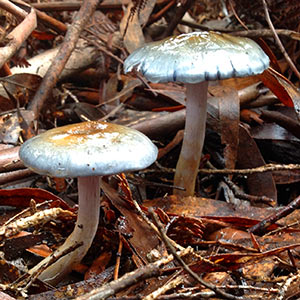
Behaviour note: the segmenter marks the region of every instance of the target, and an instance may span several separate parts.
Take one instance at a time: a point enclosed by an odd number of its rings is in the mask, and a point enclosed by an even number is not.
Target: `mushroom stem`
[[[89,176],[85,177],[78,177],[78,215],[74,230],[64,243],[55,251],[55,255],[59,254],[64,250],[68,249],[76,243],[82,243],[84,244],[52,264],[41,273],[38,278],[48,283],[53,285],[59,282],[62,277],[71,271],[72,267],[76,264],[80,262],[87,252],[90,247],[96,233],[98,227],[100,202],[100,180],[99,176]],[[51,255],[43,260],[28,272],[31,274],[51,259]]]
[[[185,191],[174,189],[174,194],[184,196],[194,196],[195,184],[204,142],[206,122],[207,108],[207,100],[208,82],[206,81],[194,84],[186,84],[186,119],[184,135],[182,147],[178,162],[177,163],[174,181],[174,185],[177,186],[184,187]]]

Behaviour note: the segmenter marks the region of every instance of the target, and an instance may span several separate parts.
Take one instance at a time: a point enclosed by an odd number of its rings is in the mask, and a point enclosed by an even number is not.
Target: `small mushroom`
[[[205,134],[207,101],[208,80],[215,80],[225,79],[233,77],[242,77],[262,73],[269,65],[269,58],[257,44],[251,39],[233,36],[216,32],[192,32],[194,33],[184,34],[159,41],[150,43],[136,50],[128,56],[124,63],[124,72],[127,73],[134,69],[142,73],[150,82],[163,82],[176,81],[185,83],[186,89],[186,122],[183,143],[176,169],[174,181],[174,185],[184,187],[185,191],[174,190],[174,194],[180,194],[183,196],[191,196],[194,194],[195,184],[201,156]]]
[[[78,215],[74,230],[64,243],[56,251],[57,255],[76,243],[84,243],[69,254],[64,256],[42,272],[38,278],[52,284],[57,283],[75,264],[79,263],[89,249],[97,230],[99,218],[100,198],[100,180],[99,176],[115,174],[122,172],[144,169],[154,162],[157,156],[157,148],[144,134],[124,126],[95,121],[69,125],[49,130],[25,142],[20,149],[19,156],[26,166],[37,173],[57,177],[78,177]],[[29,271],[32,273],[49,260],[49,256]]]

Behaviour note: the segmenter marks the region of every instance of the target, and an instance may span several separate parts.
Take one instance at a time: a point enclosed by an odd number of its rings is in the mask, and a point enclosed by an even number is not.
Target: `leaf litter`
[[[178,299],[208,297],[215,298],[244,299],[264,297],[268,299],[288,299],[299,296],[299,249],[300,245],[298,208],[299,182],[299,81],[286,66],[275,44],[266,37],[264,49],[271,55],[274,69],[269,69],[260,76],[231,80],[209,86],[208,117],[204,154],[197,179],[195,197],[182,198],[172,195],[174,172],[181,145],[185,114],[185,90],[181,84],[147,84],[135,75],[123,75],[121,62],[129,52],[149,39],[157,39],[173,26],[171,21],[184,23],[185,27],[179,24],[173,33],[201,26],[214,30],[214,23],[210,23],[218,14],[221,30],[235,30],[232,23],[227,29],[222,22],[228,17],[225,9],[208,0],[201,3],[190,1],[160,1],[103,1],[94,15],[100,23],[92,19],[71,59],[71,67],[67,65],[38,115],[31,114],[32,100],[45,74],[44,67],[57,53],[56,45],[63,39],[64,23],[71,22],[74,8],[53,14],[48,20],[38,19],[36,32],[24,40],[28,68],[13,66],[18,60],[4,61],[0,94],[1,126],[0,171],[1,234],[0,251],[0,289],[4,297],[38,299],[88,299],[93,295],[100,298],[129,299]],[[26,169],[18,157],[18,148],[23,141],[46,129],[87,120],[103,120],[131,126],[140,130],[152,138],[160,149],[159,161],[143,171],[104,179],[102,185],[101,218],[93,244],[83,261],[57,286],[51,287],[27,273],[29,269],[55,250],[72,231],[76,219],[77,201],[76,180],[41,177]],[[128,16],[123,14],[122,5],[129,5],[139,11],[128,24],[124,42],[122,35]],[[47,12],[58,9],[62,2],[29,3]],[[258,3],[244,19],[250,25],[263,12]],[[279,15],[275,22],[278,29],[288,23],[290,31],[297,30],[293,24]],[[233,12],[242,16],[245,5],[236,0]],[[276,1],[271,1],[270,13],[278,16]],[[294,9],[290,2],[285,8],[287,15]],[[153,217],[151,207],[161,223],[163,231]],[[174,251],[181,257],[189,269],[184,267]],[[170,240],[173,251],[165,240],[164,234]],[[194,277],[192,271],[199,275],[204,282]],[[187,9],[183,19],[180,9]],[[187,14],[195,21],[185,21]],[[254,171],[243,175],[242,169]],[[260,227],[258,232],[252,233],[252,228]],[[258,168],[262,168],[262,172],[254,172]],[[217,173],[224,170],[228,173]]]

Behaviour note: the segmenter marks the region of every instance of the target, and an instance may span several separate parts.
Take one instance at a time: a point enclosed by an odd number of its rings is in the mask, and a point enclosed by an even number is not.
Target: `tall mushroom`
[[[74,264],[79,263],[88,250],[93,240],[98,226],[100,202],[100,180],[99,176],[115,174],[122,172],[144,169],[154,162],[157,156],[157,148],[144,134],[124,126],[101,122],[84,122],[77,124],[69,125],[49,130],[27,141],[21,146],[19,154],[21,159],[27,167],[40,174],[58,177],[78,177],[78,215],[74,230],[64,243],[56,251],[57,255],[76,243],[83,243],[83,245],[57,261],[42,272],[39,278],[52,284],[57,283],[65,274],[69,272]],[[50,259],[47,257],[30,271],[31,274]]]
[[[189,196],[193,196],[202,151],[205,133],[208,81],[211,80],[225,79],[233,77],[242,77],[262,73],[269,65],[269,58],[255,42],[247,38],[237,37],[216,32],[192,32],[194,33],[184,34],[159,41],[150,43],[136,50],[128,56],[124,63],[124,72],[127,73],[134,69],[141,72],[149,81],[156,82],[165,82],[176,81],[185,83],[186,89],[186,120],[184,136],[181,152],[177,163],[174,181],[174,185],[184,187],[185,191],[174,190],[174,193]]]

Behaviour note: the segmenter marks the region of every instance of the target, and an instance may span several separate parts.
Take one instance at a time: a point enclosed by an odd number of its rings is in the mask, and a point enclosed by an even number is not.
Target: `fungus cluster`
[[[85,122],[52,129],[30,139],[21,146],[19,156],[26,166],[39,174],[57,177],[77,177],[78,185],[78,215],[74,230],[64,243],[55,252],[59,254],[77,243],[83,243],[83,245],[57,261],[42,272],[38,278],[53,284],[58,282],[75,264],[79,263],[88,250],[96,233],[99,219],[100,197],[100,180],[99,176],[116,174],[122,172],[138,170],[145,168],[153,163],[157,156],[157,148],[145,135],[133,129],[119,125],[101,122]],[[31,273],[40,268],[42,264],[49,261],[49,256],[30,271]]]
[[[134,69],[142,73],[150,82],[165,82],[176,81],[184,83],[186,87],[186,120],[184,136],[182,147],[176,169],[174,181],[174,185],[184,187],[185,191],[174,190],[175,193],[187,196],[193,196],[204,141],[206,121],[207,93],[208,85],[208,80],[218,80],[236,77],[243,77],[262,73],[269,65],[269,58],[257,44],[251,39],[233,36],[216,32],[195,32],[187,34],[182,34],[178,36],[147,44],[131,53],[124,62],[124,72],[127,73]]]

